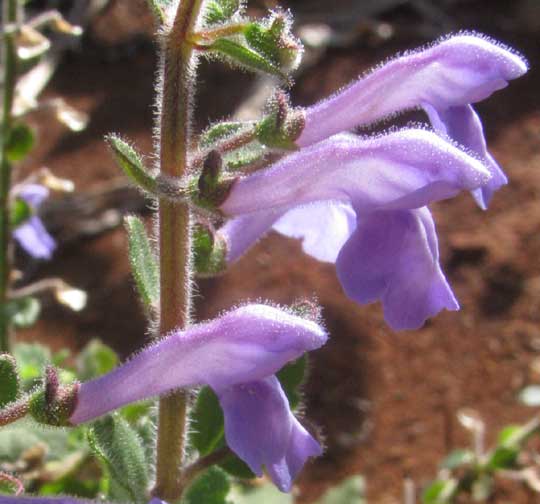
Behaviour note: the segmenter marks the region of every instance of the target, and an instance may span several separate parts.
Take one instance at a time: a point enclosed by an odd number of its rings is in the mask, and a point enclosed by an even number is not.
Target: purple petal
[[[50,192],[49,189],[44,186],[37,184],[24,184],[17,188],[16,195],[26,202],[31,207],[35,210],[42,204],[45,199],[49,197]]]
[[[492,175],[488,183],[473,191],[473,195],[478,204],[482,209],[486,209],[495,191],[507,183],[507,179],[504,173],[488,151],[481,121],[472,106],[468,105],[439,110],[428,104],[424,104],[424,108],[435,130],[446,135],[463,146],[480,158]]]
[[[460,34],[446,39],[433,46],[403,55],[383,65],[337,94],[307,109],[305,128],[296,143],[303,148],[337,133],[359,125],[372,123],[397,112],[418,107],[426,102],[439,110],[474,103],[486,98],[497,90],[505,87],[508,81],[519,77],[527,71],[527,64],[524,59],[503,46],[484,37],[470,34]]]
[[[227,246],[227,262],[231,263],[237,260],[267,232],[271,229],[272,225],[283,215],[283,212],[277,212],[270,210],[242,216],[229,220],[219,229],[218,234],[225,239]]]
[[[35,258],[42,259],[50,259],[56,247],[56,243],[46,230],[40,218],[36,216],[32,216],[22,224],[13,230],[12,235],[26,252]]]
[[[334,263],[337,258],[339,251],[346,242],[356,227],[356,214],[350,205],[342,203],[321,202],[290,210],[274,224],[273,228],[280,233],[293,238],[298,238],[302,240],[302,247],[305,252],[320,261]]]
[[[452,197],[462,189],[471,190],[481,187],[489,180],[490,174],[480,162],[434,133],[419,129],[405,129],[400,131],[378,137],[364,138],[346,134],[338,135],[292,154],[266,169],[237,181],[221,208],[226,215],[236,216],[253,212],[270,211],[282,212],[294,207],[314,202],[327,200],[351,203],[357,211],[370,212],[379,209],[401,209],[421,207],[433,201]]]
[[[262,380],[216,390],[224,412],[226,441],[228,445],[238,456],[244,460],[255,474],[262,475],[262,467],[266,467],[273,481],[280,490],[285,492],[290,491],[293,481],[309,457],[321,455],[322,449],[319,444],[302,426],[290,411],[289,403],[276,376],[271,376]]]
[[[341,251],[336,264],[338,277],[348,297],[362,304],[366,304],[380,299],[383,305],[385,320],[394,330],[409,329],[416,329],[422,326],[425,320],[445,308],[449,310],[458,310],[459,306],[440,268],[436,231],[430,212],[426,207],[417,210],[377,212],[359,220],[358,227]]]
[[[74,424],[86,422],[129,403],[165,393],[178,388],[207,384],[216,389],[259,380],[273,374],[289,361],[321,346],[326,342],[327,335],[316,323],[288,313],[271,306],[259,304],[242,306],[212,321],[194,326],[184,331],[177,331],[145,349],[125,364],[105,376],[82,384],[79,391],[77,405],[70,420]]]

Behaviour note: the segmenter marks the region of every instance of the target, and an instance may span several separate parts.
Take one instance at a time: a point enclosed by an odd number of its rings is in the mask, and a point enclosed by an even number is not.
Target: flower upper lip
[[[419,129],[407,129],[381,136],[362,138],[351,135],[338,135],[292,154],[270,167],[238,181],[221,208],[229,217],[264,210],[282,210],[294,206],[325,200],[339,200],[351,202],[354,206],[366,210],[385,207],[391,208],[399,203],[412,208],[420,206],[436,199],[452,196],[461,189],[470,190],[483,186],[490,178],[490,173],[481,162],[431,132]],[[421,190],[433,184],[446,184],[448,189],[436,198],[426,195],[423,201],[413,201],[411,194],[420,194]],[[306,180],[313,180],[309,185]]]
[[[337,133],[361,125],[369,124],[401,111],[419,107],[426,102],[438,108],[469,104],[485,99],[499,89],[506,86],[508,81],[522,76],[529,68],[524,58],[487,37],[473,34],[459,34],[444,39],[428,47],[409,52],[387,62],[332,96],[306,109],[305,127],[297,141],[298,145],[305,147]]]

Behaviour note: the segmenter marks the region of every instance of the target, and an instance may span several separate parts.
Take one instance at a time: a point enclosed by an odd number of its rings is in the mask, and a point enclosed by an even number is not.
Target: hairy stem
[[[25,398],[18,401],[9,404],[1,410],[0,408],[0,427],[8,425],[26,416],[28,412],[29,408],[29,401]]]
[[[17,60],[15,41],[15,26],[17,22],[17,0],[5,0],[3,4],[2,21],[2,62],[3,70],[2,109],[0,151],[0,352],[10,352],[10,324],[4,308],[7,302],[10,271],[10,254],[9,193],[11,181],[11,166],[7,158],[7,150],[12,121],[12,110],[16,84]]]
[[[172,29],[164,38],[163,57],[162,94],[160,136],[160,170],[162,175],[177,178],[186,176],[191,114],[193,49],[188,40],[189,33],[193,32],[203,0],[181,0]],[[176,328],[183,328],[188,325],[191,308],[191,293],[192,273],[190,211],[186,203],[169,201],[161,198],[159,207],[160,286],[160,334],[165,334]],[[155,495],[169,502],[179,499],[183,491],[181,473],[183,459],[187,409],[186,391],[177,391],[160,400],[157,446],[157,458]]]

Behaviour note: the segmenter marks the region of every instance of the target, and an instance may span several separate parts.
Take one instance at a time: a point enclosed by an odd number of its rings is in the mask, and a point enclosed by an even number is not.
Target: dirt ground
[[[344,297],[332,266],[305,257],[298,243],[275,234],[266,238],[223,277],[198,283],[197,316],[203,320],[242,300],[262,298],[284,303],[315,294],[323,307],[323,315],[332,338],[327,346],[313,355],[305,412],[327,437],[326,454],[306,468],[299,482],[305,503],[346,475],[362,474],[366,479],[370,503],[400,503],[405,477],[411,478],[419,489],[435,476],[438,462],[451,449],[470,443],[468,436],[455,419],[460,408],[474,408],[486,422],[488,443],[504,424],[526,420],[536,412],[517,404],[516,393],[526,384],[540,382],[534,366],[540,359],[540,74],[540,17],[537,1],[470,0],[444,3],[442,20],[406,6],[390,7],[379,17],[395,28],[395,36],[387,41],[376,40],[351,23],[355,41],[327,50],[322,58],[299,77],[292,95],[296,104],[309,104],[340,87],[368,68],[397,51],[414,47],[443,32],[467,29],[483,32],[516,48],[528,57],[533,67],[528,75],[479,105],[492,153],[507,172],[511,183],[497,194],[488,212],[479,211],[467,195],[434,206],[443,265],[463,309],[457,313],[443,313],[417,332],[392,333],[383,322],[380,306],[359,307]],[[151,149],[153,79],[156,65],[151,37],[151,20],[138,0],[117,0],[92,23],[80,50],[67,55],[45,96],[63,96],[68,103],[91,114],[89,129],[75,136],[41,115],[33,116],[40,142],[24,169],[46,165],[59,175],[75,179],[79,191],[96,194],[118,181],[119,174],[102,143],[102,135],[115,130],[132,139],[143,152]],[[80,314],[73,314],[46,301],[43,320],[21,337],[46,341],[56,347],[79,348],[91,338],[100,337],[125,356],[147,340],[143,316],[134,293],[126,258],[126,240],[123,228],[114,225],[123,211],[149,212],[142,198],[129,191],[102,216],[111,229],[66,233],[69,219],[49,223],[61,244],[51,263],[26,262],[26,282],[54,274],[89,291],[89,307]],[[235,109],[246,92],[231,72],[218,64],[202,66],[197,123],[202,125]],[[306,18],[326,19],[325,2],[306,0],[289,3]],[[538,502],[530,495],[514,486],[502,485],[493,502]],[[355,0],[332,1],[332,15],[355,10]],[[241,84],[251,85],[252,79],[242,75]]]

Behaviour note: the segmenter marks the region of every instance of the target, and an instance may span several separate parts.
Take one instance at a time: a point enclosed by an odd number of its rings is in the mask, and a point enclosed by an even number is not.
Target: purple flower
[[[225,431],[228,445],[238,456],[244,460],[255,474],[262,475],[262,465],[266,467],[271,478],[281,491],[289,492],[293,480],[300,471],[308,457],[321,455],[322,447],[305,429],[291,412],[288,401],[276,377],[271,376],[264,379],[216,390],[225,415]]]
[[[80,385],[75,409],[70,419],[72,425],[86,422],[129,403],[165,393],[178,388],[207,384],[217,393],[224,411],[227,443],[259,476],[264,464],[277,486],[284,491],[289,490],[293,479],[309,457],[322,453],[319,444],[309,435],[290,411],[289,404],[274,374],[288,362],[326,343],[327,335],[316,323],[266,305],[246,305],[229,312],[215,320],[175,332],[145,349],[125,364],[104,376]]]
[[[380,66],[367,75],[336,94],[306,109],[306,120],[305,127],[297,142],[298,146],[305,147],[344,130],[375,122],[401,111],[429,105],[439,112],[484,100],[494,92],[507,86],[508,82],[521,76],[527,71],[527,64],[523,58],[498,43],[483,36],[471,34],[458,34],[447,38],[426,48],[406,53]]]
[[[322,260],[336,261],[338,276],[347,294],[360,303],[382,300],[387,322],[395,329],[418,328],[428,318],[444,308],[456,310],[458,305],[440,269],[436,234],[431,216],[425,206],[430,202],[452,197],[462,190],[474,190],[490,180],[491,175],[482,163],[437,135],[424,130],[408,129],[378,137],[362,138],[347,134],[337,135],[286,157],[269,168],[237,182],[221,209],[228,216],[241,216],[228,222],[221,232],[230,245],[227,260],[234,260],[273,224],[280,231],[296,237],[305,237],[304,250]]]
[[[27,203],[32,213],[30,217],[13,230],[13,236],[25,251],[32,256],[39,259],[50,259],[54,250],[56,247],[56,243],[46,230],[40,218],[35,214],[43,202],[49,195],[49,190],[44,186],[37,184],[26,184],[17,189],[16,194],[22,200]]]
[[[507,48],[485,37],[471,34],[461,34],[444,39],[440,42],[425,49],[411,52],[390,61],[335,95],[306,109],[306,125],[297,143],[302,147],[310,145],[336,133],[358,126],[369,124],[401,111],[421,107],[425,110],[435,130],[450,137],[481,158],[493,175],[488,185],[475,191],[474,196],[480,207],[486,208],[494,192],[508,181],[487,150],[481,123],[470,104],[483,100],[494,92],[507,86],[509,81],[522,76],[528,68],[525,60]]]
[[[425,206],[434,201],[452,197],[462,190],[470,190],[481,208],[486,207],[495,190],[506,183],[506,177],[487,150],[481,123],[470,104],[484,99],[527,71],[527,64],[520,56],[482,36],[462,34],[445,39],[426,49],[408,53],[390,61],[335,95],[305,110],[305,126],[296,143],[302,149],[266,169],[238,181],[220,208],[230,219],[219,232],[228,242],[228,261],[233,262],[272,227],[283,234],[303,240],[304,251],[322,261],[336,262],[338,276],[348,296],[360,303],[382,300],[386,320],[395,329],[419,328],[426,319],[444,308],[456,311],[458,304],[440,268],[436,233],[431,215]],[[369,124],[401,111],[420,107],[426,111],[437,135],[422,130],[410,129],[374,138],[359,138],[339,133],[357,126]]]

